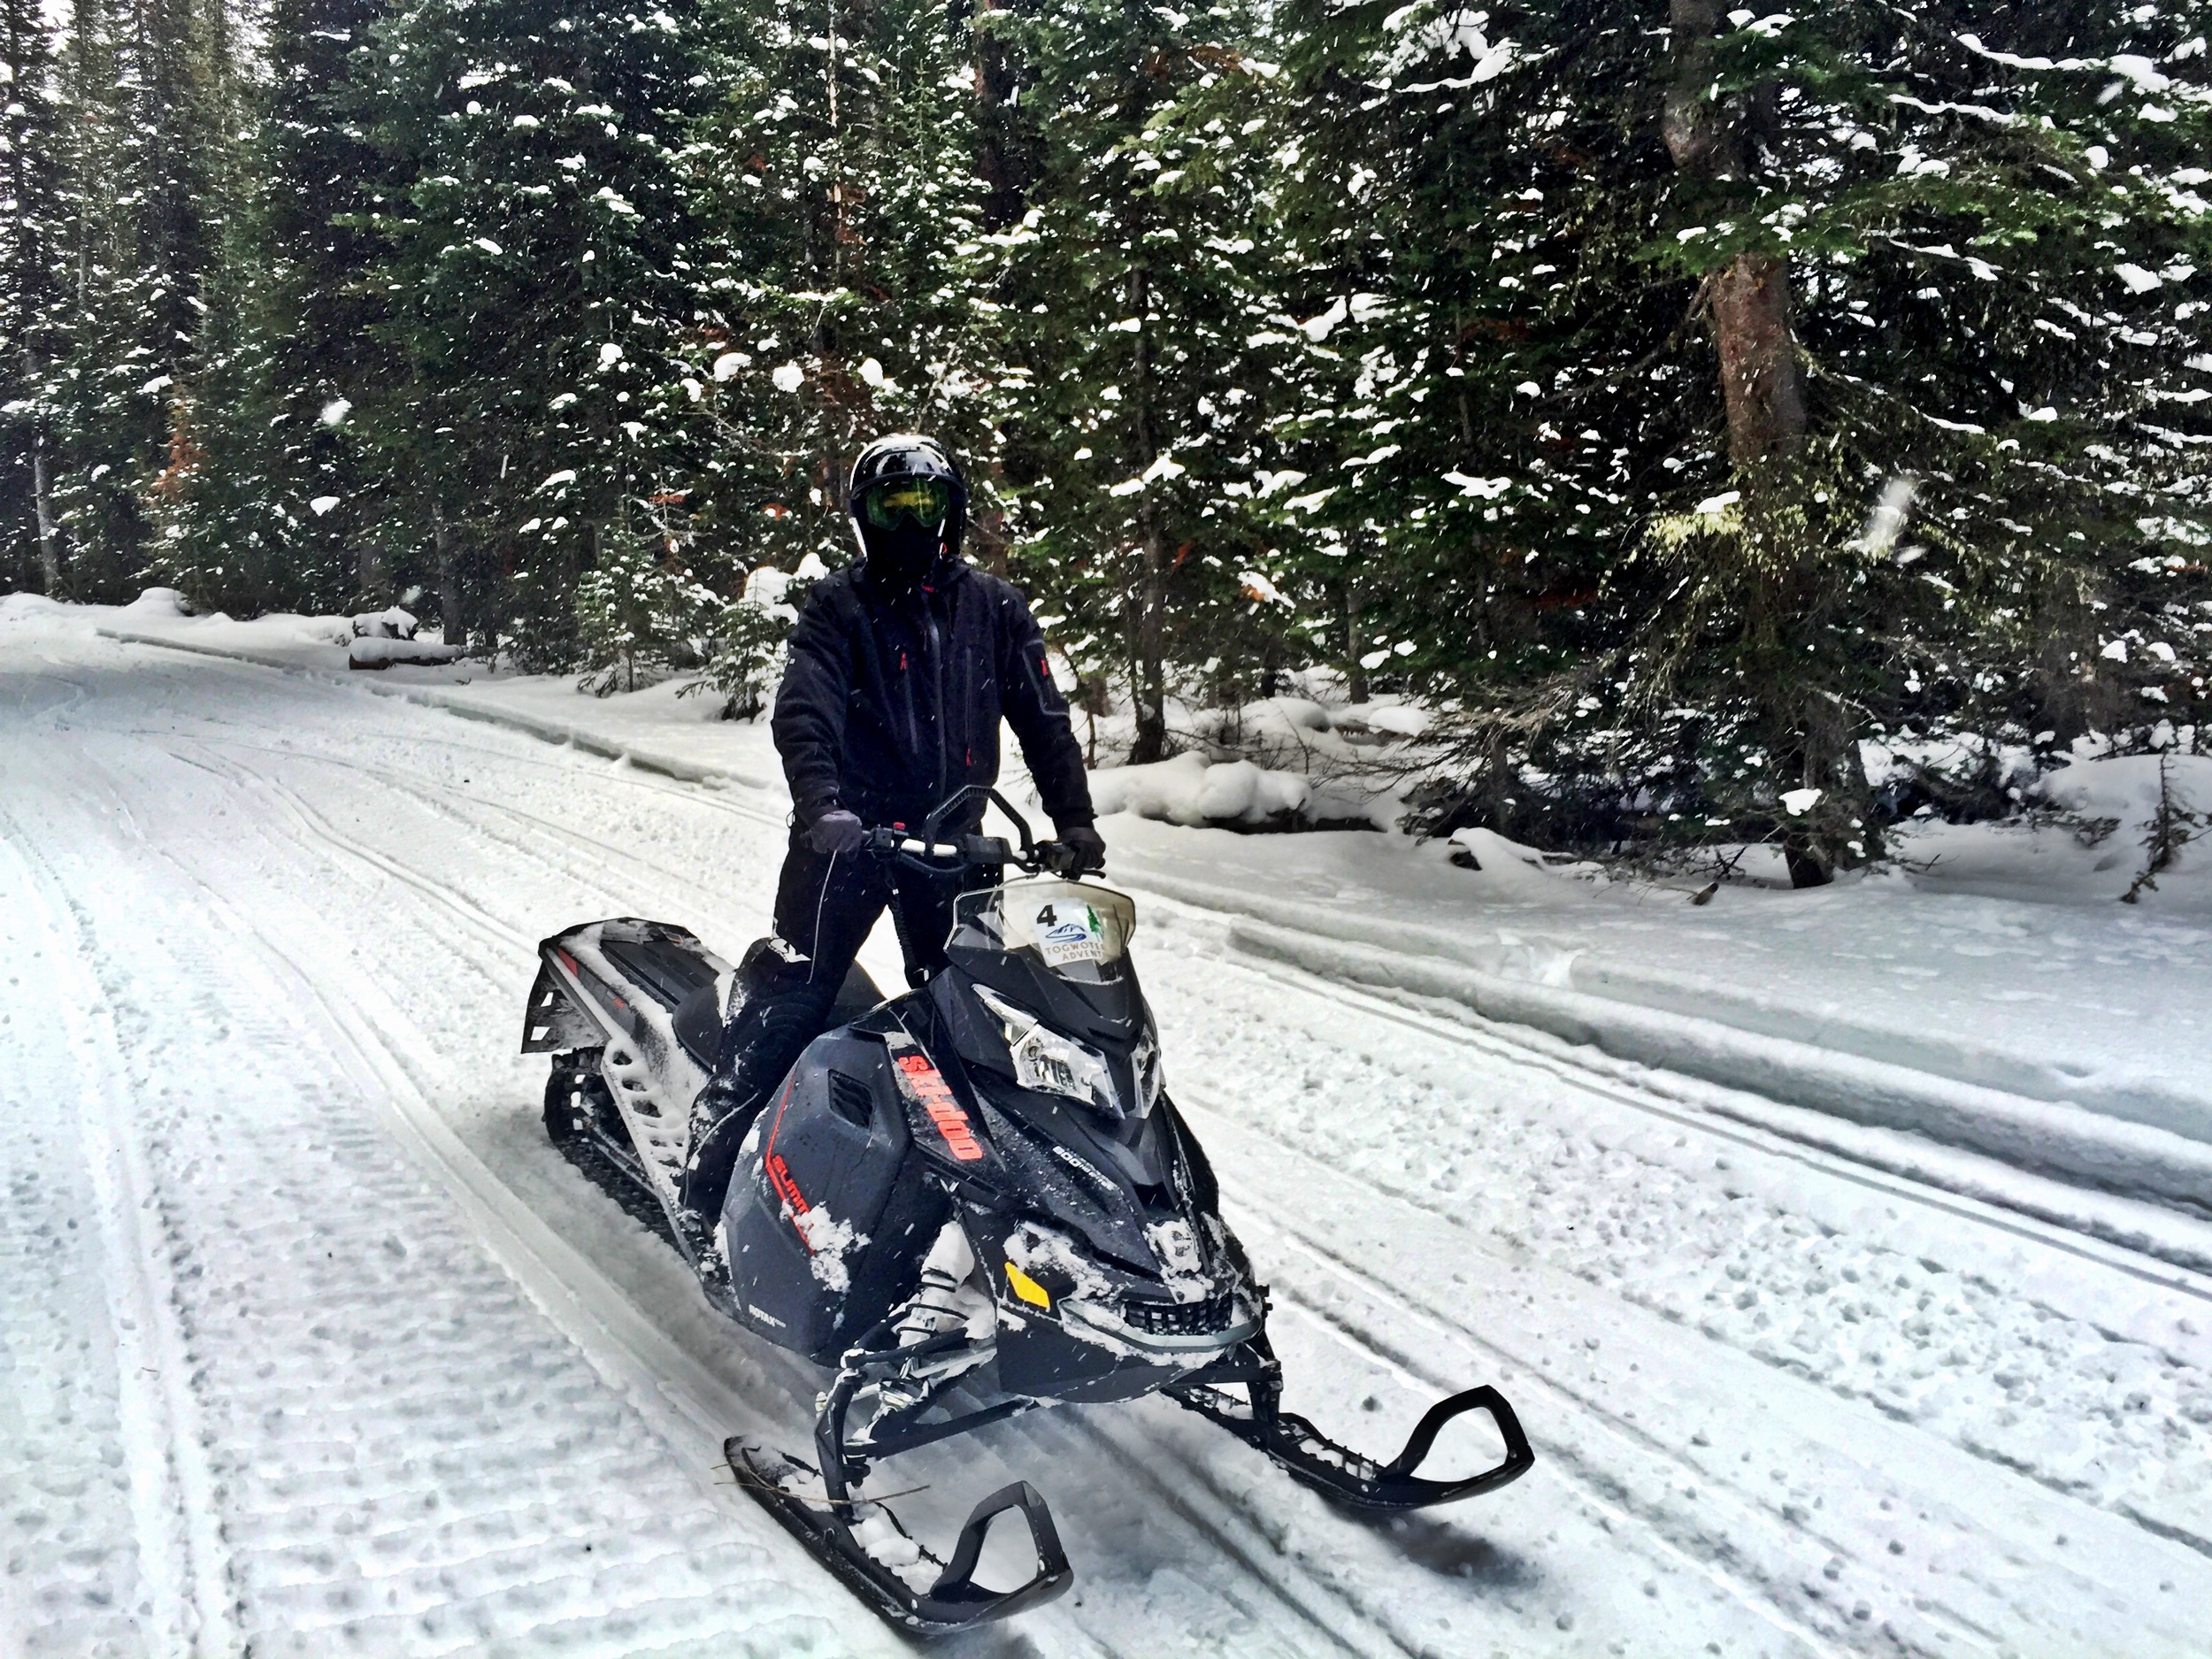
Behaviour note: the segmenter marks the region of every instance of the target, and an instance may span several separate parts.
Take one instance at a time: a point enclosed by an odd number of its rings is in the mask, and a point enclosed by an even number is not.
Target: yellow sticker
[[[1011,1288],[1019,1299],[1041,1309],[1050,1309],[1049,1293],[1010,1260],[1005,1265],[1007,1276]]]

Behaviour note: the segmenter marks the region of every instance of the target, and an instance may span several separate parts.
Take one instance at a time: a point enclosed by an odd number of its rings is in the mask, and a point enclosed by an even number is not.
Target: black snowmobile
[[[682,927],[630,918],[591,923],[545,940],[526,1024],[524,1051],[555,1053],[544,1116],[552,1140],[683,1251],[714,1304],[753,1333],[832,1370],[819,1402],[811,1460],[732,1439],[725,1451],[740,1484],[865,1601],[910,1632],[939,1634],[1043,1603],[1072,1578],[1043,1497],[1019,1481],[978,1504],[947,1560],[921,1548],[862,1484],[881,1459],[1044,1405],[1125,1401],[1158,1391],[1258,1448],[1296,1479],[1358,1511],[1392,1512],[1466,1499],[1517,1479],[1533,1457],[1510,1406],[1494,1387],[1476,1387],[1438,1402],[1387,1464],[1342,1448],[1280,1406],[1282,1375],[1265,1333],[1268,1296],[1221,1215],[1205,1155],[1165,1094],[1156,1031],[1128,955],[1135,907],[1123,894],[1068,875],[1070,861],[993,793],[1020,837],[941,836],[950,802],[920,832],[874,830],[866,852],[964,883],[942,969],[887,1000],[856,964],[841,989],[833,1020],[768,1100],[745,1143],[720,1217],[692,1215],[679,1199],[692,1100],[714,1066],[726,1018],[749,980]],[[1488,1413],[1507,1449],[1502,1463],[1474,1477],[1439,1481],[1417,1472],[1447,1423],[1478,1409]],[[1037,1568],[1017,1589],[987,1590],[972,1578],[991,1523],[1017,1509],[1026,1521]]]

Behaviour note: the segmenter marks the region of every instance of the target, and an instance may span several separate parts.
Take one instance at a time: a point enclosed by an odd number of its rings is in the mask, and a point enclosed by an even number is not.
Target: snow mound
[[[460,660],[460,648],[405,637],[365,637],[354,639],[349,647],[348,665],[354,669],[380,670],[396,665],[442,665]]]
[[[1369,790],[1352,780],[1319,778],[1265,767],[1248,759],[1214,761],[1194,749],[1159,763],[1104,769],[1091,774],[1091,790],[1095,808],[1102,816],[1123,812],[1189,827],[1210,826],[1251,830],[1311,828],[1323,826],[1387,827],[1398,810],[1394,795]]]
[[[144,589],[136,598],[120,609],[120,614],[140,618],[189,617],[194,613],[180,591],[173,588],[155,587]]]
[[[2079,760],[2042,778],[2035,793],[2049,804],[2086,818],[2116,818],[2123,833],[2146,833],[2159,811],[2162,787],[2179,809],[2201,814],[2212,811],[2212,755],[2139,755]]]
[[[351,618],[353,634],[357,639],[396,640],[411,641],[416,637],[419,626],[418,618],[402,607],[394,606],[380,611],[358,614]]]
[[[27,593],[14,593],[0,596],[0,621],[24,621],[35,617],[49,617],[65,609],[63,603],[42,595]]]

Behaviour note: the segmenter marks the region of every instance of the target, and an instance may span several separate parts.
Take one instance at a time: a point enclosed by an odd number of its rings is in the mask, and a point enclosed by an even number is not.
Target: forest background
[[[860,445],[887,429],[938,433],[962,455],[974,489],[972,551],[1025,586],[1091,706],[1125,713],[1129,759],[1171,752],[1179,708],[1233,708],[1323,674],[1343,697],[1412,696],[1439,718],[1416,820],[1581,849],[1779,839],[1801,881],[1880,856],[1882,825],[1927,805],[1962,817],[2016,807],[1998,754],[2196,748],[2212,642],[2212,1],[1824,0],[1795,16],[1696,0],[1548,0],[1471,9],[1431,0],[1241,0],[1186,11],[1124,0],[0,0],[0,588],[112,601],[158,582],[232,615],[412,605],[472,651],[534,669],[685,669],[754,708],[782,625],[751,572],[849,558],[840,487]],[[1954,763],[1870,780],[1863,742]]]

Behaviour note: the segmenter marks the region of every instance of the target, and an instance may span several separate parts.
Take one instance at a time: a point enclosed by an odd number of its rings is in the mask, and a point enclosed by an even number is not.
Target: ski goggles
[[[926,528],[942,524],[950,511],[952,488],[944,480],[931,478],[908,478],[891,480],[873,487],[864,495],[862,504],[867,522],[880,529],[893,528],[902,517],[911,517],[918,526]]]

